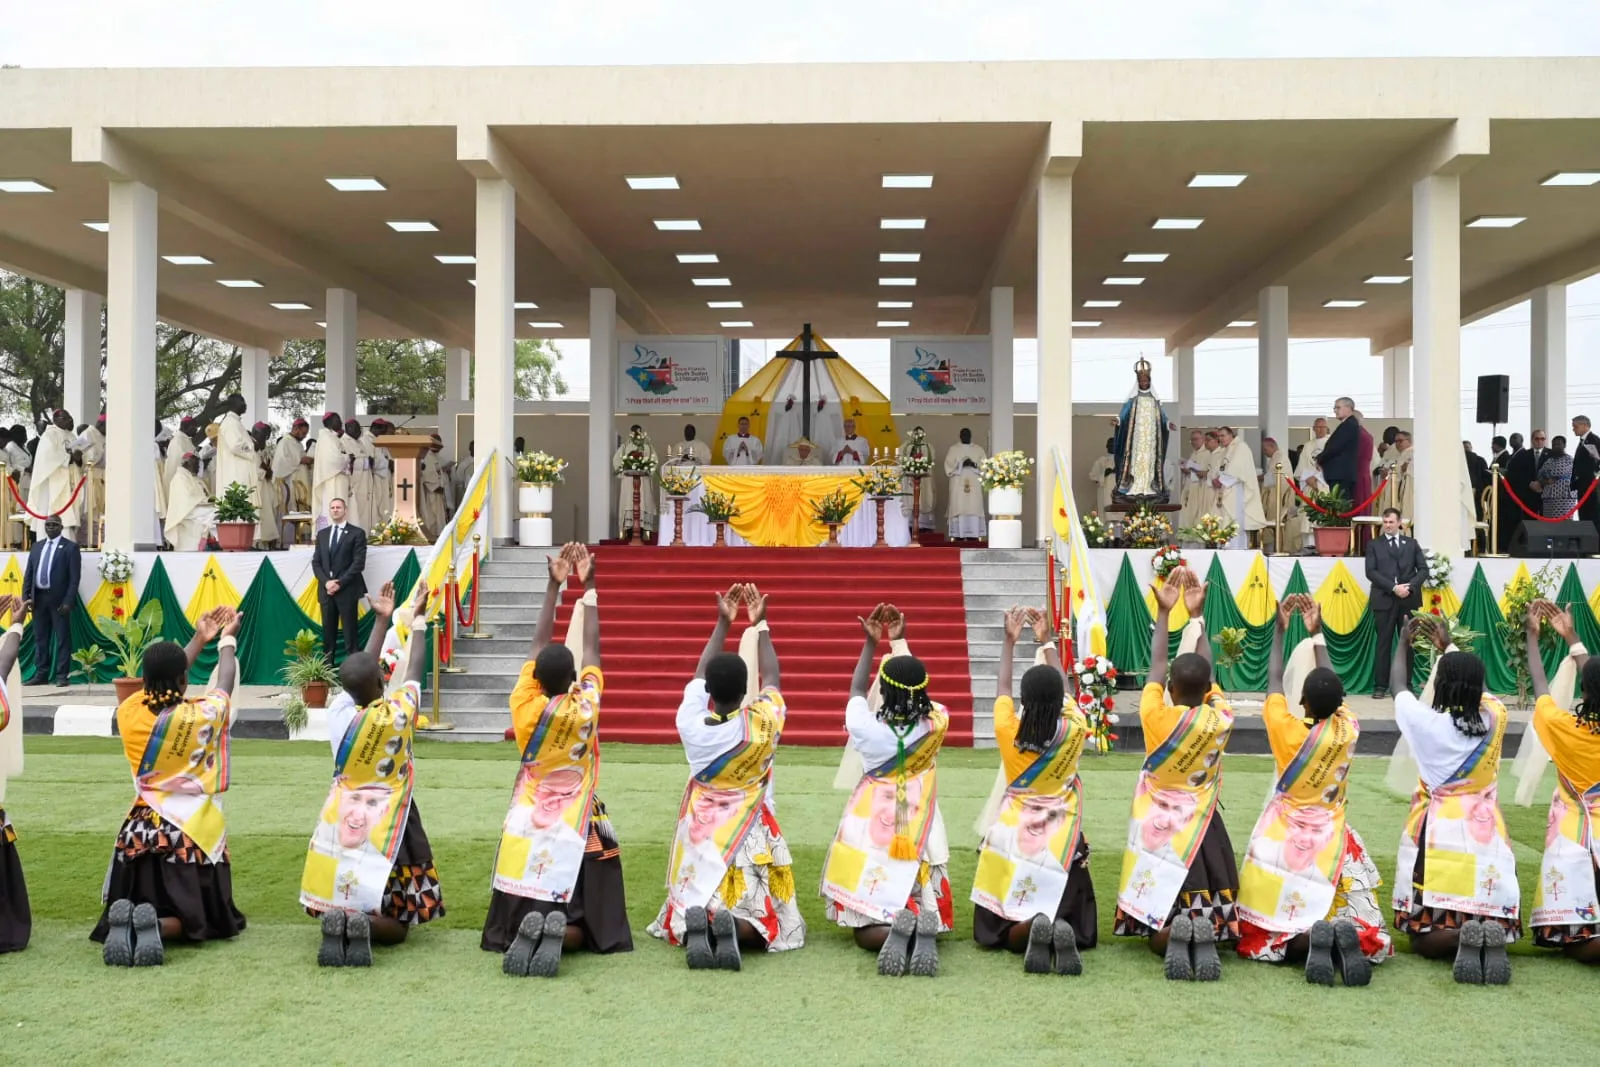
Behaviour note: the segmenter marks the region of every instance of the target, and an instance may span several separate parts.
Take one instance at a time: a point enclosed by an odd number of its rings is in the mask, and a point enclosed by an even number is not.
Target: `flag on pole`
[[[1056,475],[1053,490],[1053,528],[1065,552],[1066,580],[1070,603],[1062,606],[1063,617],[1074,619],[1075,646],[1080,657],[1087,654],[1103,657],[1106,653],[1106,615],[1104,605],[1097,594],[1089,561],[1087,539],[1067,480],[1066,469],[1058,449],[1053,449]]]

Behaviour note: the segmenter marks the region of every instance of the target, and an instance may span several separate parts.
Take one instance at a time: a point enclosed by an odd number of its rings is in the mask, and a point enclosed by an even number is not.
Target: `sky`
[[[735,0],[456,0],[447,6],[416,0],[162,0],[9,0],[0,23],[0,62],[35,67],[634,64],[1411,56],[1543,56],[1600,54],[1600,13],[1594,0],[1418,0],[1150,0],[1129,4],[1058,0],[799,0],[763,5]],[[1371,413],[1381,406],[1381,361],[1368,355],[1366,342],[1296,339],[1291,342],[1290,414],[1321,413],[1332,396],[1348,392]],[[1477,374],[1506,372],[1512,375],[1512,425],[1527,422],[1529,309],[1523,304],[1465,328],[1462,345],[1463,398],[1471,397]],[[1236,413],[1255,409],[1254,344],[1230,339],[1203,345],[1197,356],[1197,412]],[[1124,375],[1097,372],[1145,355],[1155,363],[1157,389],[1170,389],[1170,366],[1157,339],[1146,342],[1079,341],[1074,347],[1075,399],[1086,402],[1119,400],[1125,392]],[[1574,410],[1600,401],[1600,279],[1591,278],[1569,291],[1569,393]],[[830,339],[880,387],[887,389],[887,341]],[[564,343],[563,369],[575,399],[588,397],[587,344]],[[1017,342],[1016,400],[1032,402],[1036,363],[1032,341]],[[1470,402],[1464,402],[1463,435],[1487,442],[1488,430],[1472,426]]]

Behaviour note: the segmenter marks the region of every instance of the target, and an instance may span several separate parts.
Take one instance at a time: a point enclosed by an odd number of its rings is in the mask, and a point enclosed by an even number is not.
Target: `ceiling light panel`
[[[665,175],[661,176],[629,176],[625,178],[628,188],[635,190],[676,190],[680,188],[676,176]]]
[[[1082,306],[1085,308],[1115,308],[1121,306],[1122,300],[1085,300]]]
[[[262,283],[256,280],[247,279],[219,279],[217,284],[230,288],[262,288]]]
[[[720,301],[707,301],[707,307],[711,309],[742,309],[744,306],[742,301],[738,300],[724,300]]]
[[[311,305],[301,302],[274,302],[270,305],[277,310],[290,311],[308,311],[312,310]]]
[[[723,328],[753,328],[753,322],[748,320],[731,320],[729,321],[722,321],[719,325]]]
[[[430,220],[389,220],[385,223],[394,231],[404,233],[438,232],[438,226]]]
[[[1410,281],[1410,276],[1394,275],[1372,275],[1364,279],[1364,284],[1383,285],[1399,285],[1404,284]]]
[[[1128,253],[1123,258],[1123,263],[1161,263],[1167,260],[1169,253]]]
[[[1323,302],[1322,307],[1330,309],[1347,309],[1358,308],[1365,305],[1366,300],[1348,299],[1331,299]]]
[[[880,328],[905,328],[910,326],[909,320],[878,320],[876,325]]]
[[[326,179],[327,183],[336,190],[343,192],[361,192],[386,191],[387,187],[384,183],[374,177],[330,177]]]
[[[1145,282],[1145,277],[1131,276],[1109,276],[1103,279],[1103,284],[1110,286],[1136,286],[1141,285]]]
[[[660,231],[701,231],[701,225],[697,219],[654,219],[653,224]]]
[[[893,218],[885,217],[880,220],[880,228],[884,230],[921,230],[925,228],[926,218]]]
[[[434,257],[439,263],[447,265],[468,265],[475,264],[476,260],[474,255],[461,254],[441,254]]]
[[[1469,221],[1465,225],[1469,228],[1488,228],[1497,229],[1512,228],[1526,221],[1525,217],[1511,216],[1481,215]]]
[[[877,302],[877,308],[881,310],[903,310],[912,308],[914,305],[914,301],[904,300],[881,300]]]
[[[713,253],[680,253],[675,256],[679,264],[714,264],[719,262],[718,256]]]
[[[725,287],[731,285],[731,279],[724,277],[696,277],[691,280],[695,286],[706,287]]]
[[[880,252],[878,258],[879,263],[919,263],[921,258],[921,253],[915,252]]]
[[[933,181],[933,174],[883,174],[882,179],[882,187],[888,189],[922,189],[931,188]]]
[[[1592,186],[1600,182],[1600,171],[1575,171],[1571,172],[1557,172],[1540,183],[1545,186],[1574,186],[1581,187]]]
[[[213,261],[202,255],[165,255],[161,257],[170,264],[181,266],[196,266],[211,265]]]
[[[1070,325],[1074,328],[1092,328],[1099,327],[1103,324],[1101,320],[1072,320]]]
[[[1247,175],[1242,173],[1196,173],[1188,183],[1188,188],[1236,188],[1246,180]]]
[[[917,282],[916,277],[880,277],[879,282],[880,286],[893,286],[904,287],[915,286]]]
[[[52,187],[32,179],[0,179],[0,193],[23,194],[31,194],[50,193],[54,191]]]
[[[1199,217],[1162,217],[1156,219],[1152,225],[1152,229],[1159,230],[1196,230],[1203,224],[1204,219]]]

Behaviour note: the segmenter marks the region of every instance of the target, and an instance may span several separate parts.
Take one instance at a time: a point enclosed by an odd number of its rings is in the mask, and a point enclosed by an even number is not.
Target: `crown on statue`
[[[1152,367],[1148,360],[1141,358],[1136,363],[1134,369],[1137,374],[1146,374],[1151,373]]]

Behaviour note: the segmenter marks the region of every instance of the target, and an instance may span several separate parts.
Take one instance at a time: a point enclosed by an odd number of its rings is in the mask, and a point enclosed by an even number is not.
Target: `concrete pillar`
[[[446,348],[445,394],[439,421],[439,432],[444,443],[444,453],[453,458],[459,453],[465,456],[465,443],[457,440],[456,412],[469,408],[472,394],[472,355],[470,349],[458,347]]]
[[[1415,499],[1414,532],[1419,542],[1442,552],[1458,556],[1464,549],[1460,495],[1461,464],[1460,359],[1460,175],[1436,173],[1415,183],[1413,191],[1413,334],[1415,346]]]
[[[1058,456],[1063,474],[1072,472],[1072,318],[1074,305],[1072,283],[1072,176],[1077,157],[1049,158],[1039,183],[1037,247],[1038,251],[1036,316],[1038,341],[1037,378],[1036,460],[1034,493],[1037,545],[1048,546],[1053,529],[1053,502]]]
[[[68,289],[65,293],[65,353],[63,406],[81,423],[93,424],[101,409],[101,334],[103,301],[100,295],[82,290]]]
[[[1288,308],[1288,288],[1284,286],[1269,286],[1260,291],[1258,305],[1258,397],[1259,429],[1262,437],[1273,437],[1282,453],[1286,454],[1288,447],[1288,397],[1289,393],[1288,354],[1289,321]]]
[[[1169,439],[1169,451],[1177,450],[1181,459],[1189,456],[1188,433],[1198,424],[1195,414],[1195,346],[1180,346],[1170,350],[1169,354],[1174,362],[1174,394],[1171,410],[1176,416],[1178,427],[1176,434]]]
[[[596,543],[615,534],[612,512],[613,482],[611,459],[614,446],[613,420],[617,338],[616,296],[613,289],[595,288],[590,290],[590,391],[588,429],[587,535],[589,542]]]
[[[1530,392],[1531,398],[1530,429],[1543,429],[1551,436],[1561,433],[1570,437],[1567,392],[1567,288],[1563,283],[1539,288],[1530,295],[1531,313]]]
[[[1407,344],[1384,350],[1381,354],[1383,361],[1383,409],[1382,414],[1385,419],[1410,418],[1412,414],[1412,348]]]
[[[240,392],[247,404],[246,427],[256,421],[270,421],[269,376],[270,363],[278,354],[269,349],[246,346],[241,349],[241,385]]]
[[[476,251],[475,324],[474,439],[479,460],[496,450],[500,466],[494,484],[492,537],[509,540],[513,531],[513,482],[507,462],[513,451],[515,356],[514,316],[516,225],[515,218],[516,196],[510,182],[500,177],[476,178]]]
[[[356,413],[356,381],[357,371],[356,348],[358,339],[357,298],[355,293],[347,289],[331,288],[326,291],[326,314],[325,410],[336,412],[347,420]]]
[[[991,373],[990,377],[991,411],[989,445],[991,453],[1013,450],[1014,436],[1014,289],[1010,287],[995,287],[990,290]]]
[[[107,346],[106,395],[108,399],[105,544],[111,548],[145,550],[158,548],[154,499],[153,427],[155,418],[157,237],[158,199],[154,189],[134,181],[114,180],[109,183],[107,278]]]

